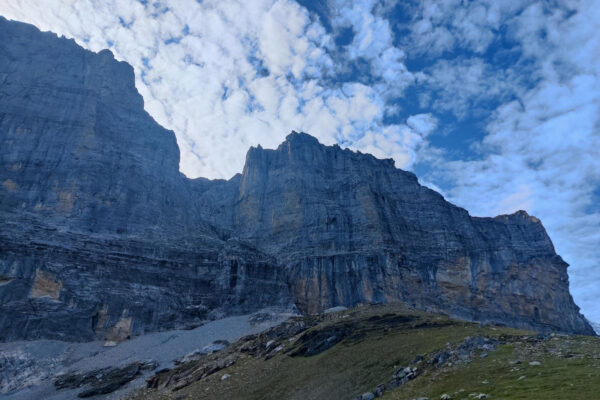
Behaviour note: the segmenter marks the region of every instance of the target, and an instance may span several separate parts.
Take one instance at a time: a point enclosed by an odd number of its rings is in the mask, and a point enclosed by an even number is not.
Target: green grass
[[[586,399],[595,400],[600,399],[600,341],[596,338],[575,337],[570,339],[558,337],[531,349],[524,343],[505,345],[484,359],[476,359],[467,365],[454,368],[437,374],[430,373],[392,392],[386,394],[382,399],[389,400],[411,399],[421,396],[437,399],[444,393],[451,395],[453,399],[468,398],[469,393],[485,393],[490,395],[492,399],[525,399],[530,400],[567,399]],[[510,360],[523,360],[520,365],[510,365]],[[557,348],[565,350],[560,356],[552,352]],[[530,361],[538,361],[542,364],[538,366],[528,365]],[[565,351],[573,354],[573,358],[564,358]]]
[[[351,324],[356,334],[323,353],[310,357],[294,357],[284,354],[268,359],[246,357],[233,366],[174,393],[170,392],[142,391],[134,399],[173,399],[178,397],[188,399],[225,399],[230,400],[255,399],[352,399],[364,392],[373,390],[377,385],[389,381],[396,370],[407,365],[419,354],[430,355],[449,344],[461,343],[467,336],[483,335],[497,337],[501,335],[516,336],[524,333],[506,328],[482,327],[474,324],[451,320],[446,317],[410,311],[393,306],[378,306],[346,311],[332,321],[322,323],[313,330],[332,323]],[[446,392],[454,399],[468,398],[469,393],[488,393],[495,399],[600,399],[600,342],[597,338],[559,337],[539,344],[513,343],[503,346],[485,358],[477,358],[465,365],[444,366],[441,370],[427,365],[424,373],[416,379],[397,389],[386,393],[384,399],[411,399],[422,396],[437,399]],[[393,327],[373,325],[369,318],[374,315],[390,314],[414,315],[419,318],[410,325],[426,322],[439,326],[415,328],[405,325]],[[528,361],[540,360],[541,366],[529,366]],[[509,360],[523,360],[520,365],[510,365]],[[226,373],[232,376],[221,382],[221,376]],[[564,358],[565,354],[573,354],[572,358]]]

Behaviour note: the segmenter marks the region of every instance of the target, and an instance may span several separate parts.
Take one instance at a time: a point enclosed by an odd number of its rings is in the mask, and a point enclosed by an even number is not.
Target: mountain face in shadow
[[[196,326],[203,321],[271,306],[311,313],[334,307],[365,303],[402,302],[419,309],[445,313],[466,319],[539,330],[594,334],[568,292],[567,264],[558,256],[540,221],[523,211],[493,218],[476,218],[419,183],[414,174],[395,168],[393,161],[321,144],[309,134],[292,132],[276,150],[250,148],[243,171],[229,180],[188,179],[178,171],[179,153],[174,134],[158,125],[143,109],[143,100],[135,88],[133,70],[127,63],[117,62],[109,51],[88,52],[69,40],[0,18],[0,134],[0,340],[47,338],[81,341],[103,338],[116,340],[150,331]]]

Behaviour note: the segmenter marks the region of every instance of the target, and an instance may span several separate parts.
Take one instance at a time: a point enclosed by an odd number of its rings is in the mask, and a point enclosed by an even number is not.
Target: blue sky
[[[144,98],[147,111],[161,124],[175,131],[181,150],[181,170],[190,177],[228,178],[241,171],[248,146],[260,144],[268,148],[277,146],[291,129],[309,132],[327,144],[336,143],[384,158],[393,157],[398,167],[415,171],[421,182],[441,192],[449,200],[468,209],[472,215],[491,216],[523,209],[542,219],[558,251],[568,263],[572,293],[587,317],[600,322],[600,34],[600,8],[595,1],[462,1],[458,0],[392,1],[233,0],[117,1],[4,0],[0,4],[0,14],[65,36],[94,51],[109,48],[118,59],[127,61],[136,69],[136,85]]]

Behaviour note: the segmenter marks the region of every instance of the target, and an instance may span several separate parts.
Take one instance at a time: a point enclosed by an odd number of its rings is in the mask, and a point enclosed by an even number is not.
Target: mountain
[[[222,232],[202,220],[192,201],[194,197],[191,182],[179,172],[179,153],[174,134],[158,125],[143,109],[143,99],[135,89],[133,69],[128,64],[116,61],[108,50],[95,54],[51,33],[42,33],[32,26],[0,18],[0,30],[3,40],[0,46],[0,229],[0,340],[51,338],[77,341],[104,338],[120,339],[150,331],[196,326],[205,320],[227,314],[248,312],[267,305],[289,306],[290,301],[283,273],[272,257],[235,239],[225,239]]]
[[[419,184],[414,174],[395,168],[393,160],[379,160],[370,155],[357,153],[334,146],[324,146],[307,134],[292,132],[276,150],[250,148],[243,172],[228,182],[230,188],[210,192],[202,207],[211,210],[207,215],[211,223],[222,226],[226,224],[239,238],[273,255],[286,271],[295,303],[302,312],[315,312],[335,306],[352,306],[360,303],[401,301],[419,309],[446,313],[466,319],[487,322],[499,322],[516,327],[591,333],[589,327],[579,314],[568,291],[567,264],[555,253],[552,243],[540,221],[523,211],[494,218],[473,218],[465,210],[449,203],[439,194]]]
[[[143,110],[143,100],[135,89],[133,69],[125,63],[116,61],[108,50],[92,54],[68,40],[24,24],[0,19],[0,151],[0,341],[45,338],[79,341],[98,339],[118,340],[151,331],[196,326],[206,320],[258,310],[269,305],[313,314],[335,306],[353,306],[363,303],[402,302],[413,308],[444,313],[464,319],[539,330],[594,334],[568,292],[567,264],[557,254],[540,221],[523,211],[493,218],[476,218],[419,183],[414,174],[395,168],[393,162],[334,146],[324,146],[309,134],[292,132],[276,150],[250,148],[243,171],[229,180],[188,179],[178,171],[179,155],[174,133],[161,127]]]

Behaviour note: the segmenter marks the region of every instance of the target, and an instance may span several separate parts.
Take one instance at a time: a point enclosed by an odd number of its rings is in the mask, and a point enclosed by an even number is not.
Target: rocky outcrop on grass
[[[85,373],[72,372],[63,374],[56,379],[54,383],[55,387],[59,390],[81,388],[85,388],[77,394],[78,398],[84,398],[111,393],[133,380],[144,370],[152,370],[156,368],[157,364],[151,360],[145,362],[135,362],[123,367],[112,367],[93,370]]]

